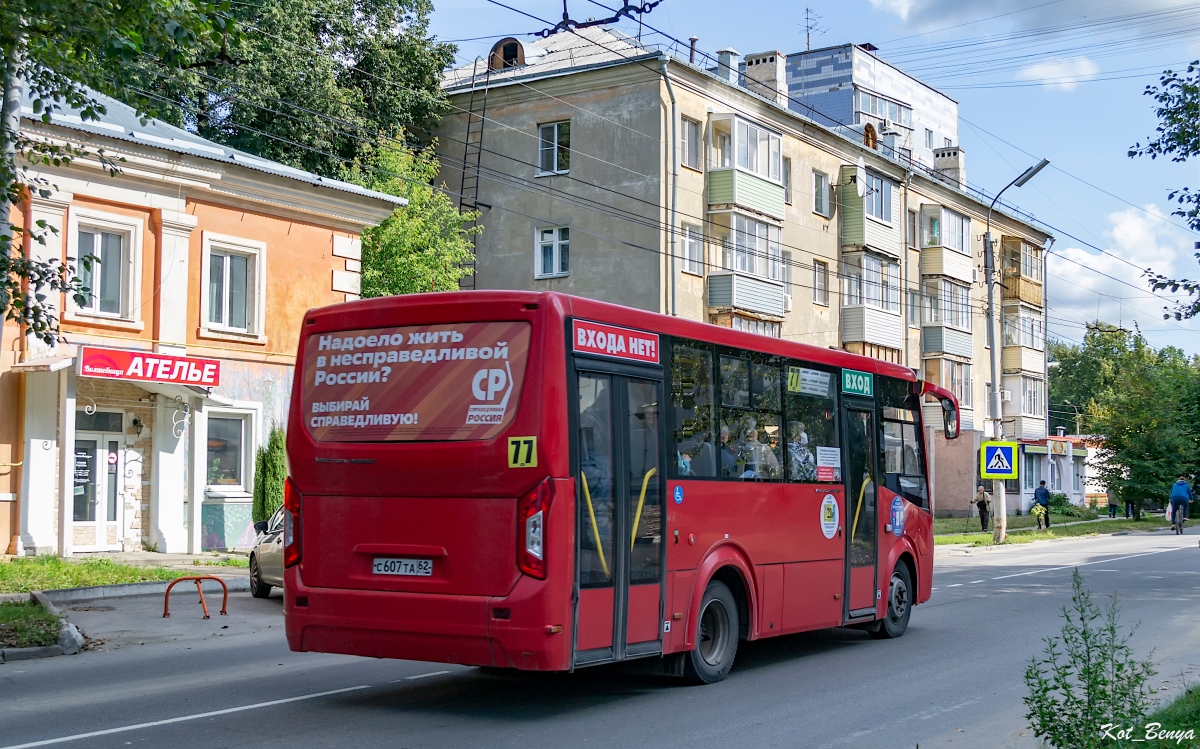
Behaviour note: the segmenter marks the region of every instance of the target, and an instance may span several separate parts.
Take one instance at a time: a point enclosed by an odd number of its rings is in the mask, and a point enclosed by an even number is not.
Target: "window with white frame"
[[[204,232],[201,297],[202,327],[210,332],[255,335],[262,335],[264,324],[265,268],[265,243],[258,241]]]
[[[537,238],[535,278],[545,278],[565,276],[569,274],[569,256],[570,234],[569,227],[545,227],[537,230]]]
[[[922,324],[923,316],[922,311],[923,307],[922,302],[922,295],[919,287],[914,287],[906,290],[908,305],[907,310],[908,326],[919,328]]]
[[[737,167],[772,181],[780,182],[781,160],[781,137],[763,128],[739,119],[736,124]]]
[[[886,179],[868,172],[866,178],[867,192],[863,199],[864,203],[864,208],[867,214],[879,220],[890,224],[892,220],[892,183]]]
[[[79,306],[72,300],[69,313],[120,319],[138,318],[139,300],[139,285],[135,280],[140,276],[140,260],[142,221],[136,218],[72,207],[68,232],[68,256],[75,259],[77,277],[88,290],[85,304]]]
[[[823,172],[818,170],[813,170],[813,212],[827,218],[831,216],[831,201],[830,184],[828,175]]]
[[[703,249],[704,245],[702,231],[699,226],[685,224],[682,228],[681,246],[682,262],[682,268],[686,272],[698,275],[704,275]]]
[[[926,148],[932,149],[934,146],[934,133],[931,129],[925,128],[925,144]]]
[[[793,294],[792,262],[792,253],[788,249],[781,252],[782,279],[784,284],[784,292],[790,300]]]
[[[937,279],[926,282],[927,311],[926,323],[944,325],[970,332],[971,328],[970,290],[968,286],[945,279]]]
[[[813,299],[814,303],[819,305],[828,306],[829,302],[829,295],[828,291],[829,277],[828,264],[823,261],[815,260],[813,264]]]
[[[892,101],[866,91],[859,91],[858,102],[858,111],[908,127],[912,127],[912,110],[909,106]]]
[[[783,157],[782,162],[782,182],[784,189],[784,200],[785,204],[792,205],[792,160],[788,157]]]
[[[894,260],[869,253],[846,253],[843,260],[843,272],[846,301],[847,305],[864,305],[899,312],[900,304],[899,264]]]
[[[914,210],[909,210],[907,214],[906,235],[906,244],[909,249],[917,249],[918,219],[918,212]]]
[[[946,361],[944,370],[946,381],[942,384],[953,393],[958,400],[961,408],[967,409],[973,407],[972,365],[955,361]]]
[[[1017,274],[1034,281],[1040,282],[1042,274],[1042,248],[1027,243],[1016,238],[1003,237],[1002,244],[1003,268],[1006,274]]]
[[[949,138],[944,138],[944,148],[948,148],[952,147],[952,140]]]
[[[715,169],[732,168],[733,149],[732,140],[732,121],[727,119],[712,120],[711,131],[711,143],[710,168]]]
[[[1040,454],[1026,453],[1024,459],[1024,469],[1022,472],[1025,478],[1024,487],[1027,490],[1033,490],[1039,485],[1042,479],[1043,471],[1043,461]]]
[[[539,173],[546,174],[555,174],[568,172],[570,168],[571,126],[570,121],[539,125],[540,140],[539,147]]]
[[[700,122],[686,118],[681,119],[681,131],[680,156],[681,164],[695,169],[700,169],[701,138]]]
[[[1004,345],[1011,346],[1021,346],[1037,350],[1044,350],[1043,324],[1040,314],[1023,309],[1015,313],[1005,313],[1004,318]]]
[[[246,454],[249,435],[248,420],[245,415],[220,413],[220,415],[210,415],[207,419],[207,484],[212,487],[245,491],[248,485],[246,473]]]
[[[948,209],[943,209],[942,238],[944,246],[964,254],[970,254],[970,218]]]
[[[985,382],[984,401],[984,414],[986,420],[992,418],[992,405],[991,382]]]
[[[1044,383],[1042,379],[1022,376],[1022,415],[1040,417],[1045,417],[1044,400]]]
[[[781,323],[748,318],[737,315],[733,315],[731,321],[731,327],[736,330],[774,337],[778,338],[781,337]]]
[[[1049,487],[1051,491],[1058,492],[1062,490],[1062,472],[1059,460],[1052,456],[1049,461],[1050,469],[1050,474]]]
[[[738,214],[734,214],[733,256],[731,264],[727,262],[725,267],[781,281],[781,228]]]

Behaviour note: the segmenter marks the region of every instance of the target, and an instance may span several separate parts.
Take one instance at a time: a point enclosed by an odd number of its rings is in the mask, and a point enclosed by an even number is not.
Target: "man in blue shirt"
[[[1193,494],[1185,476],[1181,475],[1172,487],[1170,495],[1170,505],[1173,530],[1177,523],[1181,523],[1187,518],[1188,504],[1193,498]]]
[[[1046,486],[1046,482],[1043,480],[1034,492],[1034,502],[1045,510],[1044,514],[1046,530],[1050,528],[1050,521],[1049,506],[1050,494]],[[1039,515],[1038,520],[1038,528],[1042,529],[1042,519]]]

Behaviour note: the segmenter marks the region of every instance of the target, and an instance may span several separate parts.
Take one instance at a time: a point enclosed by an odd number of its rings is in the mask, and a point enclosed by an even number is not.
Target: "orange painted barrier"
[[[199,595],[204,614],[203,619],[209,619],[210,617],[201,586],[201,580],[215,580],[222,586],[224,593],[220,615],[227,615],[228,589],[226,584],[220,577],[205,575],[199,576],[182,576],[172,581],[166,589],[164,600],[164,618],[169,618],[169,598],[172,588],[178,583],[189,580],[194,582]]]

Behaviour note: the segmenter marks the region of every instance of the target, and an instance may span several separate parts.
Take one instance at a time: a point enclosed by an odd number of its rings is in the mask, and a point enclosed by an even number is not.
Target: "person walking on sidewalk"
[[[991,498],[989,494],[985,492],[983,485],[979,484],[973,500],[978,511],[981,524],[982,531],[986,533],[989,528],[989,520],[991,512]]]
[[[1046,486],[1046,482],[1043,480],[1034,492],[1034,503],[1042,508],[1037,517],[1038,529],[1042,529],[1043,516],[1044,514],[1045,528],[1049,529],[1050,525],[1049,502],[1050,494]]]
[[[1115,519],[1117,514],[1118,505],[1114,490],[1110,486],[1106,491],[1108,506],[1108,511],[1110,519]]]

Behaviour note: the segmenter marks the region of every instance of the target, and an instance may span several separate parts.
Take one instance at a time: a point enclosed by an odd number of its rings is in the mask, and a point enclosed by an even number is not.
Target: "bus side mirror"
[[[957,409],[953,401],[949,399],[940,400],[943,411],[944,433],[946,439],[955,439],[959,436],[958,431],[958,414]]]

